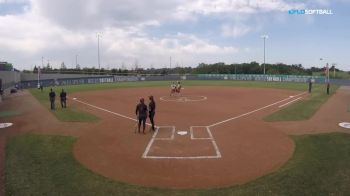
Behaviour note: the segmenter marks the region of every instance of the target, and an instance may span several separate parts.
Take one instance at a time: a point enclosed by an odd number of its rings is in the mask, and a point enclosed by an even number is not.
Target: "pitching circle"
[[[350,129],[350,123],[348,122],[343,122],[338,124],[340,125],[338,126],[345,128]]]
[[[192,102],[203,101],[207,100],[207,97],[206,96],[190,95],[184,95],[180,96],[166,96],[160,97],[161,102],[162,101],[173,102]]]

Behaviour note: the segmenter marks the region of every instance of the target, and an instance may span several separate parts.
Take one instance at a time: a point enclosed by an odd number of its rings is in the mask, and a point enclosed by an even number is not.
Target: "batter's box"
[[[203,157],[208,156],[212,157],[216,156],[216,152],[212,145],[211,141],[209,140],[191,140],[187,139],[183,140],[183,139],[179,140],[177,139],[175,140],[155,140],[152,145],[148,153],[148,157],[156,157],[154,158],[161,157],[199,157],[199,156]]]
[[[194,126],[190,127],[190,132],[192,141],[193,140],[201,140],[199,139],[206,140],[212,140],[213,138],[208,127],[202,126]]]
[[[173,126],[160,126],[162,127],[157,127],[156,133],[158,133],[154,135],[154,139],[157,140],[172,140],[174,139],[175,131],[175,127]]]
[[[190,138],[186,139],[182,137],[178,139],[175,139],[175,130],[176,130],[174,126],[159,126],[156,130],[146,148],[141,158],[150,159],[216,159],[221,158],[221,154],[214,138],[211,132],[209,127],[201,126],[194,126],[190,127]],[[194,131],[196,133],[194,136]]]

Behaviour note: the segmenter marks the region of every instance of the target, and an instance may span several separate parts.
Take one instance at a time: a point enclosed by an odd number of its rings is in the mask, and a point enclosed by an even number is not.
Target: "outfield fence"
[[[110,83],[125,82],[148,81],[167,81],[190,80],[226,80],[249,81],[256,81],[279,82],[299,82],[303,83],[307,82],[311,79],[316,83],[324,83],[325,79],[323,76],[308,76],[286,75],[269,75],[247,74],[200,74],[196,75],[190,74],[181,75],[177,74],[163,75],[149,75],[145,74],[133,75],[99,75],[83,75],[75,74],[71,75],[67,74],[41,74],[39,81],[36,74],[28,75],[30,74],[26,73],[21,77],[20,87],[25,88],[36,88],[38,85],[38,83],[46,87],[51,86],[72,85],[87,84]]]
[[[15,87],[15,85],[20,83],[21,79],[20,80],[20,75],[21,73],[17,71],[0,71],[0,89],[2,90],[3,94],[9,94],[11,88]],[[1,97],[0,99],[1,101]]]

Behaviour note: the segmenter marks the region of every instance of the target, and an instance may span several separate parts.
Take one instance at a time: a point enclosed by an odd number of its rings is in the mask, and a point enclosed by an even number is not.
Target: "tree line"
[[[136,66],[132,69],[126,69],[125,67],[117,69],[105,69],[103,68],[99,69],[94,67],[88,68],[81,68],[78,66],[75,68],[68,68],[62,63],[60,69],[53,68],[48,64],[44,67],[40,69],[40,73],[54,73],[77,74],[85,74],[108,75],[124,75],[147,74],[165,75],[170,74],[238,74],[264,74],[264,65],[253,61],[249,63],[244,63],[226,64],[221,62],[212,64],[201,63],[196,67],[185,67],[163,68],[149,68],[145,69],[140,66]],[[325,67],[317,67],[305,68],[300,64],[295,64],[289,65],[282,63],[275,64],[265,64],[265,70],[266,74],[275,75],[311,75],[316,72],[321,73],[325,71]],[[39,68],[35,66],[32,72],[37,73]],[[333,65],[330,70],[334,69]],[[337,72],[342,70],[336,69]]]

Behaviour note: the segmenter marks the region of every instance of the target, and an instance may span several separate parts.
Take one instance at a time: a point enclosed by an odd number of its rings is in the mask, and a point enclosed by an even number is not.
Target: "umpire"
[[[154,100],[154,97],[153,96],[149,96],[150,103],[149,104],[149,117],[152,127],[150,128],[154,131],[155,131],[154,122],[154,118],[155,114],[156,104]]]
[[[140,102],[136,107],[136,113],[138,120],[138,131],[140,134],[140,130],[141,124],[142,122],[143,128],[143,134],[145,134],[145,128],[146,124],[147,114],[148,108],[147,110],[147,105],[145,105],[144,100],[144,98],[142,98],[141,97]]]
[[[51,89],[49,95],[49,97],[51,105],[51,110],[55,110],[55,99],[56,95],[52,88]]]
[[[64,90],[63,88],[60,94],[60,98],[61,106],[62,108],[66,108],[66,98],[67,94]]]
[[[308,92],[311,93],[312,91],[312,82],[313,82],[311,78],[309,78],[309,85]]]

